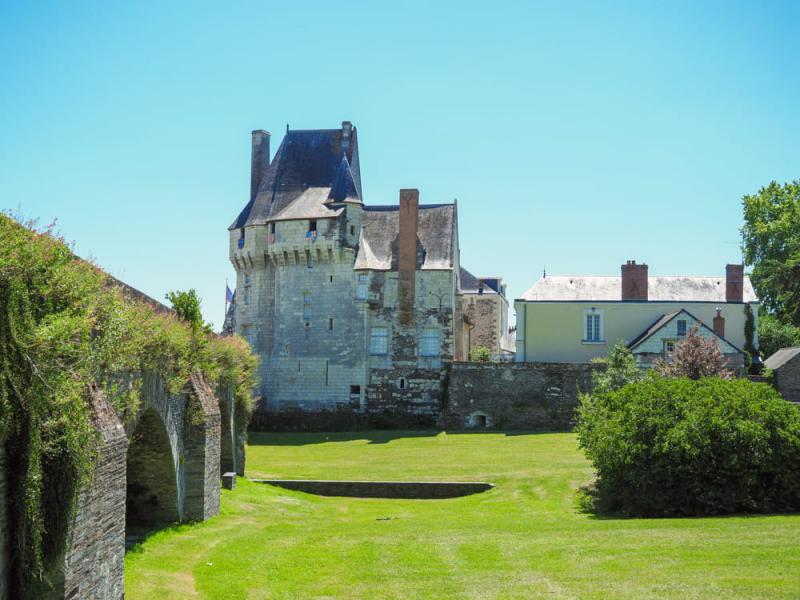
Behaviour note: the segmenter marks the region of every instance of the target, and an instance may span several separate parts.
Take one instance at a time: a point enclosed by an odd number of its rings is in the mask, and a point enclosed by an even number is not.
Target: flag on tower
[[[233,302],[233,293],[230,288],[226,281],[226,304],[229,303]]]

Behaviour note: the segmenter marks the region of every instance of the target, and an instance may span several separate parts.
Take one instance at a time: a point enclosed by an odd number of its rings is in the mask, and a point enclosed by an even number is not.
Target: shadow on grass
[[[566,433],[562,431],[527,431],[515,430],[509,431],[485,429],[451,430],[446,431],[435,429],[431,430],[372,430],[345,432],[248,432],[248,446],[301,446],[314,444],[338,442],[348,442],[366,440],[370,444],[384,444],[398,439],[432,437],[444,434],[460,435],[471,434],[497,434],[509,437],[514,436],[547,434],[554,433]]]
[[[158,533],[166,531],[175,531],[182,530],[193,525],[189,522],[187,523],[175,523],[150,527],[127,527],[125,533],[125,552],[137,552],[145,541],[152,536]]]

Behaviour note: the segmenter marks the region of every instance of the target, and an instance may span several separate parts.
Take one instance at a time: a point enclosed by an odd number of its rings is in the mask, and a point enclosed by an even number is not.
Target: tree
[[[774,181],[755,194],[743,196],[744,219],[745,223],[742,230],[745,264],[753,266],[751,278],[765,309],[784,323],[800,326],[800,180],[780,185]]]
[[[800,346],[800,327],[782,323],[777,318],[769,315],[763,315],[759,321],[759,345],[764,358],[767,358],[783,347]]]
[[[687,377],[693,380],[697,380],[704,377],[719,377],[725,379],[732,379],[732,372],[726,368],[726,361],[715,339],[706,339],[698,334],[699,328],[695,326],[690,329],[685,339],[676,345],[668,361],[657,361],[653,367],[656,373],[664,377]]]
[[[470,351],[469,356],[469,360],[472,362],[491,362],[491,350],[487,347],[481,346],[477,346]]]
[[[594,361],[600,364],[606,364],[607,368],[603,370],[598,370],[593,373],[593,393],[603,393],[620,389],[628,384],[641,380],[644,374],[637,366],[633,354],[622,341],[618,341],[611,349],[605,359]]]
[[[166,294],[165,298],[171,302],[173,308],[180,318],[190,323],[195,330],[210,330],[210,327],[204,323],[201,310],[201,301],[194,288],[187,291],[171,291]]]

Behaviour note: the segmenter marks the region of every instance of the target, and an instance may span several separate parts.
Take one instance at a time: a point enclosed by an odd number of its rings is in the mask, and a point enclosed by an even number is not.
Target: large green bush
[[[771,387],[742,380],[667,378],[652,376],[618,390],[584,397],[579,410],[578,436],[580,444],[595,467],[598,478],[592,496],[594,510],[637,516],[680,516],[720,514],[740,512],[779,512],[800,510],[800,409],[783,400]]]

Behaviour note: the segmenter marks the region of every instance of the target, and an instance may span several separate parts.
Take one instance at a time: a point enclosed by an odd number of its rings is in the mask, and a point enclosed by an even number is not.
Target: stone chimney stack
[[[622,283],[621,298],[624,301],[648,301],[648,264],[638,264],[633,260],[629,260],[621,266]]]
[[[250,197],[251,201],[255,197],[262,178],[270,162],[270,132],[263,130],[253,130],[252,135],[251,168],[251,188]]]
[[[415,189],[400,189],[399,218],[399,239],[398,262],[398,270],[402,272],[416,272],[418,220],[419,191]]]
[[[739,264],[726,264],[726,302],[743,302],[743,277],[744,279],[743,265]]]
[[[721,313],[721,308],[716,308],[716,315],[713,319],[713,330],[716,335],[724,339],[725,333],[725,320]]]
[[[342,121],[342,139],[341,144],[342,152],[346,152],[349,151],[352,134],[352,123],[349,121]]]

